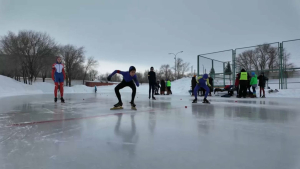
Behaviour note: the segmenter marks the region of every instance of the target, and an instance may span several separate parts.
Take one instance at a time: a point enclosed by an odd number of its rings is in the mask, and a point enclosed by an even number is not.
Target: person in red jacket
[[[239,84],[240,80],[238,79],[240,79],[240,75],[238,74],[236,74],[235,86],[237,94],[237,98],[239,94]]]
[[[54,101],[57,102],[57,94],[58,86],[60,86],[60,88],[61,102],[64,103],[65,101],[63,97],[63,89],[65,76],[64,65],[62,64],[62,60],[60,56],[58,56],[56,60],[56,63],[52,65],[52,79],[55,83],[54,95],[55,95]]]

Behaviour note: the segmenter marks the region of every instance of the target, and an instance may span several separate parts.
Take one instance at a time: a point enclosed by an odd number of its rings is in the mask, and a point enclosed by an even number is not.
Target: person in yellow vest
[[[167,80],[166,87],[167,85],[167,95],[172,94],[171,89],[171,84],[170,80]]]
[[[244,97],[245,99],[247,94],[248,80],[248,73],[244,70],[246,69],[242,69],[240,75],[240,80],[239,84],[240,84],[239,96],[238,98]]]

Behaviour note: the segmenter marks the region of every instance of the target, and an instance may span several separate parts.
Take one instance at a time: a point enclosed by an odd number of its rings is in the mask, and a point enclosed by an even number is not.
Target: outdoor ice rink
[[[208,97],[212,104],[208,105],[200,103],[192,104],[193,97],[187,96],[158,96],[156,101],[149,100],[147,95],[138,94],[136,98],[137,111],[131,110],[129,102],[131,93],[121,93],[124,105],[124,110],[109,110],[117,101],[114,93],[102,94],[69,94],[65,96],[66,104],[53,103],[53,95],[37,95],[6,97],[0,99],[0,169],[115,169],[119,168],[126,169],[231,169],[298,169],[300,165],[300,122],[299,99],[278,98],[254,99],[245,99]]]

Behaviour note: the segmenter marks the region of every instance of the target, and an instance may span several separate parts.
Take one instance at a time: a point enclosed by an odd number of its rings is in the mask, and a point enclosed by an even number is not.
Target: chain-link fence
[[[232,84],[232,56],[232,50],[230,49],[231,50],[226,50],[217,52],[209,53],[198,55],[198,76],[203,74],[206,73],[210,75],[214,80],[213,81],[214,86],[217,87],[221,86],[230,85]],[[214,59],[217,58],[219,59]]]
[[[288,89],[286,88],[296,89],[300,89],[300,39],[294,39],[296,40],[291,40],[280,42],[269,43],[247,47],[237,48],[233,50],[227,50],[203,54],[197,55],[198,65],[198,76],[205,73],[209,74],[214,78],[215,86],[222,86],[234,84],[236,73],[240,73],[241,69],[245,69],[250,75],[253,71],[258,75],[263,72],[268,78],[267,85],[271,88]]]

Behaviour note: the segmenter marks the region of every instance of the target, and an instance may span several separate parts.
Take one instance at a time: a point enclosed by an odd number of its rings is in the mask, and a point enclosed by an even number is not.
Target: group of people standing
[[[157,99],[154,96],[154,94],[158,95],[159,93],[159,88],[160,90],[160,95],[165,95],[166,90],[167,91],[167,95],[172,94],[171,87],[171,81],[167,79],[167,81],[166,81],[163,79],[160,80],[162,81],[157,81],[156,78],[156,74],[153,67],[151,67],[150,70],[149,74],[148,72],[149,88],[149,100],[151,97],[151,90],[152,92],[152,99],[155,100]]]
[[[241,71],[236,77],[235,85],[237,93],[237,97],[239,98],[244,97],[242,98],[246,98],[248,89],[249,93],[248,95],[253,98],[256,98],[256,89],[258,85],[260,88],[260,97],[265,98],[265,90],[264,90],[267,79],[262,71],[258,78],[255,72],[252,72],[251,75],[244,69],[241,70]],[[252,87],[252,93],[250,89],[250,88]],[[262,94],[263,92],[263,96]]]

